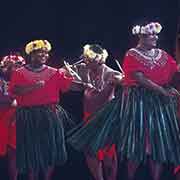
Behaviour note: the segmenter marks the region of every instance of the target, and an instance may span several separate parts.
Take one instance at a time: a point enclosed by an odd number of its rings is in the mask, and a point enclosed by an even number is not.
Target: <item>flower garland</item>
[[[132,33],[133,35],[144,34],[157,34],[161,32],[162,28],[161,24],[157,22],[152,22],[144,26],[141,26],[137,25],[132,28]]]
[[[0,64],[1,67],[5,65],[7,65],[5,64],[10,62],[14,64],[19,63],[21,63],[23,66],[25,64],[25,60],[22,56],[18,55],[6,55],[8,56],[4,56],[1,61]]]
[[[37,50],[41,49],[45,50],[49,52],[52,48],[50,43],[46,40],[34,40],[36,41],[32,41],[26,45],[25,50],[26,54],[29,54],[35,50]]]
[[[101,54],[95,52],[90,48],[93,46],[88,44],[84,46],[83,49],[84,49],[83,54],[84,56],[89,58],[92,59],[96,59],[94,60],[105,62],[108,56],[108,53],[104,48],[103,51]]]

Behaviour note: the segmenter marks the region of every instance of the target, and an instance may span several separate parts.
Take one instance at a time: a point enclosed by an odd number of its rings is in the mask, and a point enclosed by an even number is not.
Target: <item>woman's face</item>
[[[43,50],[37,50],[31,53],[31,63],[40,65],[45,64],[46,64],[46,63],[49,58],[49,53],[47,51]]]
[[[155,34],[147,34],[145,35],[140,35],[140,41],[143,46],[150,49],[155,48],[157,45],[158,36]]]

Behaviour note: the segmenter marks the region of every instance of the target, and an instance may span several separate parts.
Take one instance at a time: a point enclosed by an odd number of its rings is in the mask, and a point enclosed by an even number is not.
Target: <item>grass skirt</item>
[[[140,87],[124,87],[119,93],[117,98],[108,103],[101,109],[90,117],[88,122],[80,125],[69,132],[67,141],[76,149],[82,151],[87,151],[95,156],[99,149],[103,148],[108,144],[116,144],[117,151],[121,157],[134,161],[137,163],[145,162],[147,158],[147,146],[149,146],[151,159],[160,163],[172,163],[177,165],[180,164],[180,131],[176,114],[177,104],[175,98],[162,96],[156,92]]]
[[[63,122],[68,121],[68,115],[61,107],[57,106],[53,110],[51,106],[36,106],[32,107],[22,107],[17,109],[16,117],[17,135],[17,146],[16,144],[17,152],[17,167],[20,172],[26,172],[30,170],[36,172],[41,171],[39,170],[46,171],[48,167],[65,163],[67,159],[67,154],[65,145],[64,132]]]

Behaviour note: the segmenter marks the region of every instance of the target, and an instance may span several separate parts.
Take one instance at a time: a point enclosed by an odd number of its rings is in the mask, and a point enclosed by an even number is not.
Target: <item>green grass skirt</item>
[[[60,107],[61,106],[56,106],[56,112],[52,110],[51,106],[36,106],[34,107],[23,107],[17,109],[16,117],[17,135],[17,143],[16,147],[17,153],[17,169],[23,173],[31,170],[35,172],[43,171],[47,170],[49,166],[53,166],[63,164],[67,161],[67,154],[65,145],[64,130],[63,122],[69,121],[69,117],[65,110]]]
[[[177,165],[180,164],[180,131],[176,114],[177,105],[176,98],[162,96],[153,91],[140,87],[124,87],[115,99],[108,103],[101,109],[90,117],[88,123],[83,123],[69,132],[68,134],[67,141],[76,149],[80,151],[87,151],[95,156],[99,149],[104,148],[108,144],[116,144],[118,154],[121,158],[125,158],[134,161],[138,163],[145,162],[147,158],[146,143],[147,137],[148,137],[151,150],[151,159],[160,163],[172,163]]]

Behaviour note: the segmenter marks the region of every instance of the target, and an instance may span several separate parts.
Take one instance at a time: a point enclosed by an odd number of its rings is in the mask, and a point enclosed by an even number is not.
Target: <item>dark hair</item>
[[[103,53],[103,49],[100,45],[96,44],[92,44],[91,46],[90,44],[90,49],[96,53],[98,54],[102,54]]]

